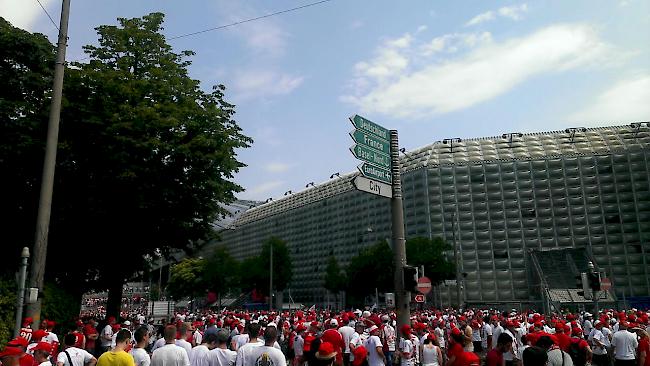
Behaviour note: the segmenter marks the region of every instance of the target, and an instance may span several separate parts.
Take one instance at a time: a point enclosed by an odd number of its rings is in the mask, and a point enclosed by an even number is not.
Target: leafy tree
[[[205,288],[218,294],[222,294],[233,288],[238,287],[239,283],[239,264],[235,259],[231,257],[226,247],[224,246],[218,246],[208,259],[205,260],[203,274],[204,272],[204,284]]]
[[[337,301],[339,292],[345,289],[346,285],[346,280],[345,275],[342,270],[335,256],[331,255],[328,259],[327,263],[325,276],[324,281],[324,287],[330,292],[334,293],[335,297],[335,301]]]
[[[260,267],[268,269],[264,272],[264,278],[268,286],[259,288],[268,293],[268,288],[270,260],[271,249],[273,252],[273,285],[276,290],[281,291],[287,288],[293,277],[293,265],[286,242],[276,237],[270,237],[262,246],[262,250],[260,256]]]
[[[336,293],[344,289],[346,284],[346,280],[341,268],[337,260],[334,256],[330,256],[327,263],[325,276],[324,283],[324,287],[329,291]]]
[[[267,291],[268,289],[268,280],[269,282],[268,273],[269,263],[267,262],[265,267],[260,256],[254,256],[244,259],[239,265],[239,271],[240,284],[243,290],[250,290],[255,289]]]
[[[356,256],[352,257],[346,271],[348,281],[346,290],[347,300],[350,304],[357,304],[362,303],[365,296],[374,293],[376,287],[381,292],[385,292],[392,291],[394,284],[394,273],[393,254],[391,249],[386,241],[382,241],[374,245],[364,249]]]
[[[205,261],[200,258],[186,258],[171,268],[170,278],[166,290],[167,294],[172,298],[177,300],[182,298],[199,296],[205,293],[204,271],[205,265]]]
[[[225,87],[220,84],[207,93],[188,74],[190,51],[175,53],[162,34],[163,13],[153,13],[140,18],[118,18],[119,26],[106,25],[98,27],[99,46],[85,46],[90,62],[73,64],[66,72],[46,272],[46,279],[56,281],[79,294],[89,288],[109,289],[108,313],[115,315],[119,310],[123,281],[144,265],[142,257],[160,247],[166,256],[171,248],[180,248],[190,253],[196,248],[190,244],[209,239],[215,234],[210,224],[219,216],[228,213],[219,203],[230,203],[242,188],[231,181],[234,174],[244,165],[236,159],[235,149],[249,147],[251,139],[243,135],[233,118],[235,110],[224,98]],[[48,101],[48,83],[53,57],[52,48],[44,37],[9,28],[4,21],[0,38],[0,60],[2,81],[16,80],[0,94],[0,168],[3,199],[0,210],[8,244],[31,242],[38,201]],[[18,89],[15,94],[8,93],[7,89]]]
[[[9,260],[0,269],[1,274],[13,275],[18,266],[21,251],[24,244],[32,242],[36,218],[47,121],[47,113],[55,58],[54,47],[44,35],[25,31],[14,27],[0,16],[0,79],[2,83],[0,90],[0,178],[0,227],[3,237],[3,247]]]
[[[445,251],[453,249],[450,245],[446,243],[443,239],[438,237],[433,239],[422,237],[417,237],[406,240],[406,248],[407,264],[415,266],[420,266],[424,265],[425,275],[431,280],[432,284],[438,284],[445,280],[454,278],[455,272],[455,267],[453,263],[448,261],[445,255]]]

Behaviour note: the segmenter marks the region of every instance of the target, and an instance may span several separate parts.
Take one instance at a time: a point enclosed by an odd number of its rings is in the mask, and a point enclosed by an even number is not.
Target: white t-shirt
[[[151,362],[151,366],[190,366],[189,358],[187,353],[185,349],[174,344],[167,344],[155,350],[152,355]]]
[[[165,346],[166,342],[164,338],[159,338],[161,339],[156,340],[152,347],[152,352],[161,347]]]
[[[202,343],[203,338],[203,334],[197,329],[193,334],[193,340],[194,344],[199,345]]]
[[[635,359],[636,351],[637,346],[638,348],[638,343],[636,335],[626,330],[620,330],[614,334],[612,344],[615,348],[615,359],[620,360],[631,360]]]
[[[48,332],[48,334],[41,340],[43,341],[52,344],[57,343],[58,345],[59,341],[58,336],[53,332]]]
[[[301,335],[296,335],[294,339],[293,348],[295,356],[298,357],[303,355],[304,347],[304,340]]]
[[[481,336],[482,346],[484,350],[487,350],[488,341],[488,337],[492,336],[492,327],[487,323],[483,323],[483,325],[481,328]],[[492,341],[494,344],[494,339]]]
[[[606,337],[602,332],[602,331],[595,328],[593,328],[589,336],[589,341],[591,342],[592,346],[592,350],[594,355],[603,355],[607,354],[607,350],[603,347],[599,347],[597,343],[598,342],[593,341],[595,340],[599,341],[602,344],[606,346],[606,340],[605,342]]]
[[[433,344],[426,344],[422,346],[422,365],[429,366],[439,366],[438,359],[438,347]]]
[[[57,357],[57,364],[61,363],[65,366],[83,366],[94,358],[90,353],[84,350],[74,347],[70,347],[59,353]],[[69,354],[73,365],[69,365],[68,357],[67,357],[65,351]]]
[[[135,366],[150,366],[151,360],[150,356],[149,355],[144,348],[133,348],[129,353],[133,356],[135,364]]]
[[[48,360],[49,361],[45,361],[39,364],[39,366],[52,366],[51,362]]]
[[[284,355],[281,351],[274,347],[262,345],[263,346],[254,347],[252,348],[248,358],[246,360],[246,364],[243,366],[286,366],[287,364],[286,359]]]
[[[361,338],[359,333],[356,332],[351,336],[350,341],[348,347],[353,348],[349,345],[355,346],[353,347],[355,348],[364,344]],[[353,352],[350,352],[350,362],[354,360],[354,356]]]
[[[445,348],[446,346],[445,333],[444,328],[437,327],[434,329],[434,333],[436,337],[441,348]]]
[[[350,353],[349,343],[352,336],[355,332],[355,330],[351,327],[347,325],[345,325],[338,329],[339,332],[342,336],[345,346],[344,353]]]
[[[383,331],[386,338],[386,342],[388,347],[388,351],[390,352],[394,352],[396,348],[396,335],[395,330],[391,325],[387,324],[384,327]]]
[[[247,365],[251,356],[253,349],[257,347],[263,346],[264,344],[263,342],[255,341],[257,342],[247,343],[240,347],[237,351],[237,355],[235,365],[238,366],[242,366]]]
[[[605,338],[605,342],[606,347],[610,347],[611,345],[611,341],[613,334],[613,333],[609,328],[605,327],[601,328],[601,330]]]
[[[184,339],[178,339],[174,341],[176,345],[182,348],[187,352],[189,358],[189,355],[192,349],[192,345],[187,341]]]
[[[368,352],[368,362],[369,366],[384,366],[383,358],[379,355],[377,351],[377,347],[382,348],[382,343],[378,336],[371,336],[363,343]],[[236,365],[239,366],[241,365]]]
[[[232,342],[234,346],[234,350],[236,351],[245,344],[249,342],[249,335],[247,334],[240,334],[238,335],[237,335],[232,338]]]
[[[498,324],[492,326],[493,328],[492,332],[493,336],[492,348],[496,348],[497,341],[500,334],[504,332],[504,328]]]
[[[412,341],[410,339],[400,338],[399,351],[405,353],[410,353],[409,357],[405,357],[401,356],[400,359],[400,366],[414,366],[415,362],[415,348]]]
[[[211,349],[210,353],[209,366],[234,366],[237,356],[237,352],[227,349],[216,348],[212,350]]]
[[[198,345],[190,350],[188,355],[191,366],[209,366],[210,351],[207,346],[203,345]]]
[[[111,345],[111,340],[113,336],[113,332],[111,324],[107,324],[103,329],[100,336],[101,340],[101,346],[104,347],[110,347]]]

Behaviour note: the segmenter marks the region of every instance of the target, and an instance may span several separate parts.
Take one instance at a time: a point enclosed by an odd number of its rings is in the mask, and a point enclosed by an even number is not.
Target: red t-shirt
[[[97,330],[90,324],[86,324],[84,327],[83,332],[86,338],[86,350],[93,350],[95,349],[96,339],[90,339],[89,336],[94,335],[98,335]]]
[[[34,366],[35,362],[36,363],[33,356],[29,354],[24,354],[23,356],[19,358],[19,365],[22,366]]]
[[[454,341],[449,348],[447,353],[449,358],[455,357],[456,362],[452,365],[457,366],[462,364],[460,363],[462,355],[464,352],[463,346],[460,344],[455,342]]]
[[[498,350],[496,348],[489,351],[486,356],[486,365],[489,366],[499,366],[503,364],[503,353]]]
[[[555,333],[556,337],[558,340],[558,347],[562,350],[566,352],[568,352],[571,341],[571,337],[564,333]]]
[[[459,356],[458,356],[454,366],[480,366],[480,358],[475,353],[471,352],[464,352]]]
[[[644,364],[639,366],[650,366],[650,338],[646,337],[644,338],[643,338],[639,341],[638,350],[639,353],[645,351],[646,356]]]

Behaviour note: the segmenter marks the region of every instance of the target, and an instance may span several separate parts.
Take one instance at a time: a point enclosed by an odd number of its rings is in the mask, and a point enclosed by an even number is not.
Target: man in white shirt
[[[484,320],[481,325],[481,339],[482,345],[481,343],[482,348],[485,352],[489,351],[492,347],[492,335],[493,333],[492,328],[489,323],[489,317],[485,316]]]
[[[387,347],[388,351],[384,353],[387,361],[387,366],[392,366],[392,361],[393,355],[396,350],[396,333],[395,329],[391,324],[390,320],[390,316],[385,314],[381,318],[383,325],[383,332]]]
[[[415,354],[416,350],[412,340],[410,325],[406,324],[401,327],[401,336],[399,342],[399,350],[400,366],[415,366]]]
[[[249,359],[250,359],[252,350],[256,347],[262,346],[265,342],[261,342],[258,338],[260,331],[260,327],[259,323],[248,323],[249,342],[240,347],[237,351],[237,355],[235,365],[238,366],[243,366],[247,364]]]
[[[176,333],[176,326],[170,325],[165,327],[164,332],[165,345],[159,348],[154,351],[151,360],[151,366],[190,366],[189,358],[185,349],[176,345],[175,343]]]
[[[97,359],[88,352],[82,349],[74,347],[76,340],[76,335],[69,333],[64,338],[64,350],[58,354],[57,359],[57,366],[91,366],[96,365]]]
[[[209,366],[234,366],[236,360],[237,352],[228,349],[228,344],[229,332],[224,329],[219,329],[215,334],[217,343],[217,347],[210,351]]]
[[[203,339],[203,343],[191,349],[189,354],[190,366],[209,366],[211,356],[210,355],[211,350],[215,348],[217,343],[217,339],[215,334],[207,334]]]
[[[440,347],[443,354],[446,354],[446,350],[445,327],[445,323],[442,319],[438,321],[438,325],[437,326],[434,330],[434,335],[435,335]]]
[[[590,335],[591,331],[593,328],[592,318],[592,314],[588,312],[587,311],[584,315],[583,329],[583,333],[586,338]]]
[[[129,352],[132,356],[134,358],[135,366],[149,366],[151,362],[150,356],[145,349],[149,343],[149,330],[147,326],[141,326],[134,332],[134,336],[136,344],[134,348]]]
[[[362,346],[364,342],[360,336],[364,333],[365,327],[362,321],[355,323],[355,333],[351,337],[348,345],[351,351],[350,356],[350,363],[354,363],[353,362],[355,358],[354,355],[354,351],[357,347]]]
[[[303,335],[306,329],[303,324],[299,324],[296,329],[296,334],[293,341],[293,347],[294,355],[293,366],[300,366],[304,361],[303,357],[304,351],[304,340]],[[348,362],[349,360],[349,353],[348,355]],[[344,360],[345,362],[345,357]],[[349,345],[348,346],[349,349]]]
[[[102,352],[108,351],[111,347],[111,345],[113,338],[113,326],[116,321],[112,316],[108,318],[108,322],[101,332],[100,335],[101,344]]]
[[[504,329],[500,324],[497,317],[496,316],[492,318],[491,326],[492,328],[492,339],[498,339],[499,335],[503,333]],[[496,348],[496,342],[492,342],[492,348]]]
[[[277,327],[270,326],[265,329],[264,336],[264,344],[251,348],[243,366],[254,366],[258,365],[273,366],[286,366],[287,364],[284,354],[278,349],[273,346],[277,342],[278,336],[278,332]]]
[[[343,322],[343,326],[338,329],[339,332],[342,336],[345,347],[343,351],[343,362],[344,366],[350,366],[350,340],[355,331],[349,324],[349,319],[344,317]]]
[[[607,346],[606,337],[603,333],[601,329],[603,329],[603,324],[600,320],[596,320],[594,324],[594,328],[589,335],[588,339],[592,346],[592,350],[593,354],[592,359],[592,364],[599,366],[609,366],[609,359],[606,348]]]
[[[175,344],[185,349],[188,355],[189,355],[190,351],[191,351],[192,347],[191,343],[187,341],[187,339],[192,337],[192,327],[190,323],[185,322],[181,324],[180,329],[180,338],[175,340]]]
[[[379,337],[378,338],[379,329],[375,324],[368,329],[369,336],[368,339],[364,342],[364,346],[368,352],[368,366],[385,366],[385,357],[383,351],[383,346]]]
[[[628,323],[622,320],[619,324],[619,331],[613,334],[612,346],[617,366],[620,365],[635,365],[636,351],[638,343],[636,334],[628,331]]]

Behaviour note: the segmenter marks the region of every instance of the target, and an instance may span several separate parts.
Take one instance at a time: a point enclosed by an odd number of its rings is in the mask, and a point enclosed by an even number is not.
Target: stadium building
[[[401,155],[406,237],[442,237],[457,249],[463,299],[468,303],[542,307],[591,302],[579,294],[575,277],[586,271],[589,260],[613,283],[612,291],[600,293],[602,302],[642,299],[650,294],[650,128],[647,122],[628,125],[593,128],[571,128],[561,131],[530,133],[509,133],[498,136],[467,139],[446,139]],[[326,300],[323,285],[327,257],[333,254],[343,266],[363,248],[391,236],[390,199],[355,190],[351,182],[358,173],[334,175],[327,181],[245,210],[221,232],[222,241],[238,260],[258,254],[262,243],[272,235],[287,241],[294,265],[294,276],[290,289],[292,298],[303,303],[322,303]],[[439,306],[456,303],[455,284],[437,286],[428,300]],[[454,252],[450,251],[449,258],[454,261]]]

